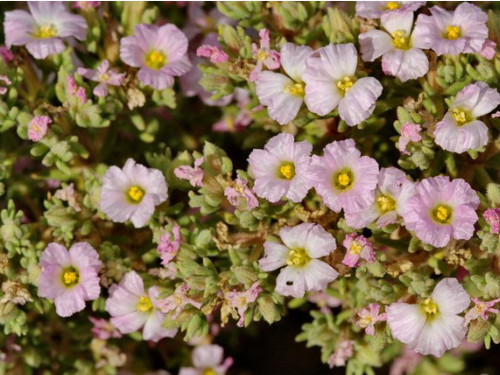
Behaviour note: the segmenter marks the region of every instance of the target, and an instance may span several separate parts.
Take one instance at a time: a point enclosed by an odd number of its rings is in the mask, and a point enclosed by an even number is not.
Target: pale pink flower
[[[31,141],[36,142],[40,141],[46,134],[48,129],[48,125],[53,121],[47,116],[36,116],[28,123],[28,137]]]
[[[224,360],[223,348],[218,345],[203,345],[195,348],[192,353],[192,363],[194,367],[184,367],[180,369],[179,375],[224,375],[233,363],[233,359],[229,357]]]
[[[203,185],[204,170],[200,167],[204,162],[204,157],[199,157],[201,158],[196,159],[194,163],[194,167],[184,165],[179,167],[175,168],[174,173],[177,178],[182,179],[188,180],[192,186],[198,187],[202,187]]]
[[[420,354],[414,351],[409,349],[407,345],[404,345],[403,354],[395,359],[390,369],[389,375],[407,375],[412,374],[417,366],[424,357]]]
[[[237,323],[237,327],[243,327],[245,319],[245,313],[248,308],[248,304],[255,302],[257,298],[262,291],[262,288],[259,287],[259,283],[257,280],[249,289],[242,292],[232,291],[225,294],[224,297],[230,306],[237,309],[240,318]]]
[[[201,308],[202,304],[188,296],[189,286],[185,283],[183,283],[177,287],[173,294],[165,298],[158,300],[158,307],[163,313],[168,314],[170,319],[176,319],[182,311],[185,306],[189,304],[197,309]]]
[[[368,18],[373,19],[378,19],[383,15],[408,11],[413,12],[425,5],[426,1],[356,1],[356,15],[360,17]]]
[[[481,56],[489,60],[491,60],[495,57],[496,53],[496,49],[497,43],[491,40],[487,39],[483,44],[483,45],[480,52],[479,52]]]
[[[120,86],[125,78],[125,73],[119,73],[114,69],[109,70],[109,63],[107,60],[103,60],[97,68],[96,70],[89,69],[83,68],[78,68],[77,73],[82,76],[93,81],[99,82],[99,84],[95,87],[93,91],[94,95],[101,97],[107,96],[108,92],[107,85]]]
[[[111,338],[121,338],[122,334],[107,320],[100,318],[89,317],[89,319],[93,325],[92,331],[93,337],[102,340],[107,340]]]
[[[485,302],[486,301],[481,301],[477,298],[471,298],[475,305],[466,313],[465,317],[464,326],[467,326],[470,322],[479,318],[480,316],[484,320],[488,320],[488,313],[498,314],[499,310],[492,307],[500,301],[500,299],[496,299],[491,301]]]
[[[350,267],[355,267],[359,266],[361,258],[369,263],[373,263],[376,259],[375,254],[372,243],[362,235],[358,235],[357,233],[353,233],[346,236],[341,244],[347,249],[347,251],[342,263]]]
[[[84,88],[77,85],[75,80],[73,76],[68,76],[67,79],[67,93],[72,96],[76,97],[80,99],[82,104],[86,103],[87,99],[85,90]]]
[[[12,83],[8,77],[6,76],[0,75],[0,82],[2,82],[6,84],[8,86],[12,84]],[[3,95],[7,93],[8,89],[7,87],[0,87],[0,95]]]
[[[228,56],[220,47],[207,45],[201,45],[197,50],[196,54],[200,57],[204,57],[209,58],[212,63],[220,63],[227,62],[229,57]]]
[[[409,123],[405,123],[401,128],[401,135],[397,143],[398,150],[402,153],[408,155],[410,154],[406,148],[409,143],[412,142],[416,143],[422,141],[422,136],[420,135],[421,127],[420,125],[416,124]]]
[[[224,194],[230,203],[235,207],[242,209],[251,210],[259,205],[259,203],[252,190],[247,185],[249,182],[238,176],[235,182],[230,186],[225,188]]]
[[[496,209],[488,208],[483,214],[483,216],[487,223],[489,224],[490,228],[490,232],[494,234],[499,234],[500,228],[500,209]]]
[[[342,305],[342,301],[332,296],[324,291],[319,291],[313,292],[308,293],[307,297],[309,302],[314,303],[319,307],[321,312],[325,314],[331,314],[331,308],[338,307]]]
[[[387,314],[385,313],[380,314],[380,305],[376,303],[372,303],[366,308],[364,308],[357,314],[360,319],[356,323],[357,326],[365,329],[365,333],[374,337],[375,333],[375,324],[379,322],[386,321],[387,319]]]
[[[210,11],[206,12],[203,8],[203,2],[194,1],[189,3],[188,8],[188,19],[186,25],[182,30],[189,39],[191,40],[198,35],[203,34],[208,36],[217,35],[219,25],[224,24],[234,24],[234,21],[223,14],[214,6]]]
[[[260,48],[253,42],[252,47],[253,54],[257,62],[255,68],[251,72],[249,80],[252,82],[256,80],[259,74],[262,70],[264,66],[270,70],[275,70],[280,68],[280,54],[276,51],[270,49],[270,41],[269,30],[265,29],[261,29],[259,32],[260,42]]]
[[[354,352],[354,341],[350,340],[346,340],[340,342],[337,346],[335,352],[329,357],[327,362],[330,368],[337,367],[342,367],[347,364],[347,360],[353,356]]]
[[[162,262],[161,262],[164,266],[168,265],[171,260],[174,259],[177,254],[180,247],[181,236],[180,235],[180,226],[176,225],[172,229],[173,236],[173,240],[171,234],[167,232],[161,236],[159,240],[159,244],[157,250],[160,255]]]

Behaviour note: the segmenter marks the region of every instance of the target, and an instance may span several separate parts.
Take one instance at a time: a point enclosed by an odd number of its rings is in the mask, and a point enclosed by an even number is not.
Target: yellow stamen
[[[358,241],[353,241],[353,242],[351,246],[350,251],[352,254],[360,254],[361,251],[363,247]]]
[[[422,310],[426,313],[427,317],[428,318],[432,318],[439,313],[439,311],[438,307],[431,298],[426,298],[421,305]]]
[[[296,267],[302,267],[309,263],[311,259],[304,248],[299,248],[297,249],[291,249],[288,255],[288,258],[286,262],[287,264],[288,265]]]
[[[395,210],[395,201],[391,197],[385,196],[381,195],[383,196],[380,196],[376,199],[377,203],[379,209],[384,213]]]
[[[354,83],[351,78],[346,76],[347,77],[345,77],[337,82],[337,86],[340,91],[345,95],[352,87],[354,84]]]
[[[75,272],[65,272],[63,276],[65,285],[69,285],[75,282],[78,278],[78,274]]]
[[[446,31],[444,37],[447,39],[451,40],[455,40],[459,38],[460,36],[460,28],[459,26],[451,25],[449,26],[447,26]]]
[[[110,78],[108,74],[106,73],[101,73],[100,75],[99,73],[98,80],[101,82],[107,82],[109,79]]]
[[[147,297],[143,296],[142,298],[141,296],[137,307],[137,309],[142,312],[147,312],[153,308],[152,302],[151,301],[149,297]]]
[[[140,203],[145,195],[145,191],[140,187],[135,185],[131,187],[130,187],[127,193],[127,197],[128,197],[130,202],[133,203]]]
[[[366,328],[369,325],[373,323],[373,319],[371,315],[366,315],[359,320],[359,324],[360,324],[362,328]]]
[[[217,373],[211,368],[205,368],[202,373],[202,375],[217,375]]]
[[[398,49],[407,50],[409,47],[409,38],[405,36],[405,32],[402,30],[398,30],[393,33],[392,34],[394,47]]]
[[[258,61],[262,61],[266,60],[269,56],[269,55],[266,51],[260,50],[259,50],[257,54],[257,59]]]
[[[292,179],[295,175],[295,168],[293,163],[285,163],[280,167],[279,171],[280,177],[288,180]]]
[[[459,108],[452,108],[451,113],[452,111],[452,116],[458,126],[462,126],[469,122],[473,120],[472,115],[467,111],[463,109]]]
[[[300,83],[296,83],[294,84],[286,85],[283,91],[286,93],[291,93],[292,95],[299,96],[304,96],[304,88],[302,84]]]
[[[350,183],[350,178],[348,174],[346,173],[342,173],[338,175],[337,179],[339,184],[345,187],[349,185]]]
[[[388,1],[386,5],[387,9],[391,10],[395,10],[400,8],[400,6],[399,2],[394,1],[390,1],[389,3]]]
[[[49,24],[44,26],[39,27],[35,34],[36,37],[45,39],[46,38],[51,38],[57,36],[57,30],[53,25]]]
[[[437,206],[432,210],[431,215],[434,220],[438,223],[443,224],[449,224],[451,220],[452,214],[452,208],[448,206],[442,204]]]
[[[153,50],[147,54],[145,60],[147,66],[152,69],[157,70],[161,69],[164,65],[165,66],[167,62],[165,54],[162,52],[157,50]]]

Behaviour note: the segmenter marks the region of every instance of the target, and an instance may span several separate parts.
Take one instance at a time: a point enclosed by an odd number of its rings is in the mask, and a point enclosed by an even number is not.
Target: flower
[[[342,305],[342,301],[334,297],[323,291],[317,292],[310,292],[307,297],[309,302],[315,303],[319,307],[321,312],[325,314],[331,314],[332,312],[331,308],[338,307]]]
[[[436,247],[443,247],[453,238],[459,240],[467,240],[471,238],[474,232],[474,225],[478,218],[475,211],[479,205],[479,199],[475,191],[462,179],[450,180],[448,176],[439,176],[424,179],[415,186],[415,195],[407,200],[403,216],[406,227],[414,232],[419,239]]]
[[[77,73],[82,76],[93,81],[100,82],[93,90],[94,95],[101,97],[104,97],[108,95],[107,85],[117,86],[121,85],[125,77],[125,73],[117,73],[115,69],[108,70],[109,68],[109,63],[107,60],[103,60],[97,68],[96,70],[89,69],[83,68],[78,68]]]
[[[237,327],[243,327],[245,320],[245,313],[248,308],[248,304],[255,302],[258,296],[262,292],[262,288],[259,287],[259,281],[253,283],[250,289],[246,290],[242,292],[233,291],[229,292],[224,295],[225,300],[230,307],[237,310],[240,317],[237,323]]]
[[[354,341],[350,340],[344,340],[339,343],[334,353],[329,357],[327,362],[330,368],[337,367],[341,367],[346,365],[348,359],[353,356],[354,345]]]
[[[162,90],[173,85],[174,81],[174,76],[180,76],[188,72],[192,67],[187,55],[188,43],[187,36],[174,25],[170,24],[166,24],[162,26],[140,24],[135,27],[134,35],[122,38],[120,45],[120,58],[128,65],[139,68],[138,77],[143,84],[148,85],[158,90]]]
[[[358,59],[357,51],[353,43],[335,45],[331,44],[316,51],[314,55],[306,61],[307,68],[302,80],[306,83],[305,94],[305,102],[308,109],[323,117],[338,107],[340,118],[350,126],[354,126],[364,121],[373,113],[377,98],[381,95],[383,88],[379,81],[371,77],[366,77],[358,79],[355,76]]]
[[[56,313],[62,317],[68,317],[85,308],[85,301],[89,301],[97,299],[100,293],[99,279],[98,273],[102,266],[99,256],[95,249],[86,242],[75,243],[69,251],[62,245],[52,242],[46,247],[41,256],[40,261],[40,265],[42,270],[38,280],[38,293],[41,297],[53,299],[56,307]]]
[[[253,42],[252,47],[253,54],[257,61],[257,63],[255,67],[250,74],[249,81],[254,82],[257,78],[263,67],[264,66],[271,70],[275,70],[280,68],[280,53],[274,50],[270,50],[270,41],[269,30],[265,29],[261,29],[259,32],[260,42],[260,48]]]
[[[3,46],[0,46],[0,56],[3,60],[4,62],[8,63],[14,60],[14,55],[12,51],[8,48]]]
[[[143,281],[139,275],[134,271],[130,271],[124,275],[119,284],[113,284],[109,290],[110,296],[106,301],[105,308],[112,318],[109,322],[114,326],[123,334],[131,333],[143,328],[142,336],[144,340],[148,340],[156,342],[165,337],[175,337],[177,330],[168,330],[162,327],[165,316],[159,309],[157,303],[160,292],[157,287],[149,287],[147,294],[145,291]]]
[[[346,236],[342,244],[347,250],[347,252],[342,262],[344,264],[350,267],[357,267],[361,258],[369,263],[372,263],[376,260],[375,253],[373,249],[373,245],[362,235],[357,235],[355,232]]]
[[[459,316],[470,304],[470,297],[455,278],[443,278],[436,286],[430,297],[416,304],[399,303],[393,303],[386,308],[387,316],[387,321],[391,330],[393,337],[408,345],[412,349],[419,353],[426,355],[432,354],[436,357],[440,357],[447,350],[457,347],[465,336],[467,329],[463,326],[464,318]]]
[[[413,12],[421,7],[425,5],[426,1],[356,1],[356,15],[360,17],[368,18],[373,19],[378,19],[383,15],[402,12],[407,11]]]
[[[86,39],[87,25],[85,19],[81,16],[69,13],[64,3],[59,1],[49,2],[48,1],[38,2],[30,1],[28,3],[29,13],[23,10],[17,10],[5,12],[4,30],[5,36],[5,41],[8,48],[12,46],[21,46],[25,45],[30,54],[37,59],[43,59],[48,56],[61,53],[65,48],[63,40],[70,37],[74,37],[82,41]]]
[[[200,34],[217,35],[218,25],[235,23],[234,21],[221,13],[216,7],[212,8],[209,12],[205,12],[203,8],[203,3],[199,2],[190,2],[188,8],[188,20],[186,25],[183,29],[183,31],[190,40]]]
[[[178,251],[180,247],[180,242],[181,238],[180,233],[180,226],[176,225],[172,229],[173,237],[173,241],[171,238],[171,234],[167,233],[162,235],[159,240],[160,242],[157,248],[158,253],[159,253],[162,260],[162,265],[166,266],[176,256]]]
[[[414,184],[407,177],[405,173],[394,167],[382,168],[378,176],[378,183],[373,204],[362,210],[346,210],[345,215],[346,223],[353,228],[358,229],[364,228],[376,220],[379,228],[396,222],[398,215],[402,216],[407,199],[412,196],[414,189]]]
[[[373,61],[382,55],[382,67],[385,74],[394,76],[398,78],[403,82],[421,77],[425,75],[429,69],[429,61],[422,49],[427,47],[419,38],[415,38],[412,32],[413,20],[414,18],[413,11],[409,10],[402,12],[390,12],[382,15],[381,20],[381,25],[387,31],[377,30],[370,30],[359,35],[359,40],[363,61]]]
[[[225,188],[224,194],[230,203],[234,206],[242,209],[251,210],[259,205],[259,203],[252,190],[246,185],[249,182],[238,176],[236,180],[232,185]]]
[[[216,46],[204,45],[202,45],[202,46],[198,48],[196,54],[200,57],[204,57],[209,58],[212,63],[218,63],[227,62],[228,60],[228,55],[220,48]]]
[[[487,223],[489,224],[490,228],[490,232],[494,234],[499,234],[500,226],[500,209],[493,209],[491,208],[486,210],[483,214],[483,216]]]
[[[387,313],[379,314],[380,310],[380,305],[376,303],[372,303],[366,308],[364,308],[357,314],[360,319],[356,323],[357,326],[365,329],[365,333],[374,337],[375,333],[375,329],[374,325],[378,322],[387,321]]]
[[[419,134],[421,130],[421,126],[417,124],[405,123],[401,128],[401,135],[399,138],[397,145],[398,148],[401,153],[408,155],[410,154],[406,149],[407,145],[411,142],[418,142],[422,140],[422,136]]]
[[[12,84],[12,83],[8,77],[3,75],[0,75],[0,82],[2,82],[6,84],[8,86]],[[0,87],[0,95],[3,95],[7,93],[7,87]]]
[[[250,170],[255,178],[254,189],[255,193],[260,197],[274,203],[285,197],[294,202],[301,202],[311,187],[306,175],[310,161],[310,154],[312,150],[312,146],[308,141],[295,142],[292,134],[282,133],[271,138],[267,143],[263,149],[254,149],[248,159],[250,166]]]
[[[491,112],[500,104],[500,95],[496,89],[491,89],[485,82],[476,82],[465,87],[458,93],[452,105],[442,120],[437,125],[434,133],[435,137],[435,142],[445,150],[458,153],[462,153],[470,149],[476,149],[485,146],[488,142],[488,127],[481,121],[478,118]]]
[[[73,76],[68,76],[67,79],[67,92],[70,96],[74,97],[79,98],[82,104],[86,103],[87,99],[86,97],[86,93],[84,88],[77,85],[75,80]]]
[[[47,133],[48,125],[53,122],[50,117],[46,116],[36,116],[28,123],[28,137],[31,141],[36,142],[40,141]]]
[[[104,176],[101,190],[100,201],[100,208],[112,221],[122,223],[131,220],[135,228],[143,227],[153,214],[156,206],[160,204],[166,200],[168,195],[167,190],[167,184],[163,175],[159,170],[151,168],[147,168],[141,164],[137,164],[133,159],[128,159],[123,168],[121,169],[116,166],[109,167]]]
[[[285,227],[280,230],[279,234],[284,244],[268,241],[264,242],[265,257],[259,260],[260,267],[267,272],[286,266],[281,271],[276,281],[275,291],[284,296],[290,296],[301,299],[307,291],[324,291],[328,284],[337,278],[338,272],[329,265],[317,258],[327,256],[337,248],[335,238],[322,227],[311,223],[303,223],[293,227]]]
[[[304,85],[302,80],[305,69],[305,62],[307,57],[312,53],[312,49],[307,46],[297,46],[291,43],[285,43],[281,48],[281,63],[286,74],[265,71],[258,74],[256,81],[256,92],[261,104],[268,107],[268,112],[270,117],[281,125],[284,125],[295,119],[302,105],[304,97]]]
[[[193,186],[202,187],[203,185],[204,170],[200,167],[204,161],[204,157],[199,157],[201,158],[196,159],[194,163],[194,167],[184,165],[179,167],[175,168],[174,172],[175,176],[181,179],[189,180],[190,184]]]
[[[379,170],[377,162],[373,159],[362,155],[356,147],[354,140],[349,139],[342,141],[335,141],[327,145],[324,149],[324,156],[320,157],[313,154],[309,170],[308,177],[315,188],[318,195],[320,195],[327,207],[336,212],[340,212],[343,209],[353,211],[364,209],[372,204],[375,198],[374,194],[377,183]]]
[[[461,53],[473,53],[480,52],[485,41],[488,37],[488,29],[486,25],[488,17],[478,6],[465,2],[459,4],[455,11],[449,11],[437,6],[430,8],[431,16],[420,14],[417,19],[413,37],[420,41],[422,48],[431,48],[439,55],[457,55]]]
[[[498,314],[499,310],[492,308],[496,303],[500,302],[500,299],[496,299],[491,301],[485,302],[486,301],[481,301],[477,298],[472,298],[473,303],[474,302],[475,306],[468,311],[465,316],[464,326],[467,326],[470,322],[479,318],[480,316],[484,320],[488,320],[488,313]]]
[[[121,338],[122,334],[107,320],[100,318],[89,317],[89,319],[93,325],[92,331],[93,337],[102,340],[107,340],[111,338]]]
[[[405,345],[402,353],[400,357],[396,358],[391,366],[390,370],[389,375],[399,375],[412,374],[415,369],[422,359],[423,357],[422,355],[412,350],[408,349],[408,346]]]
[[[233,360],[230,357],[224,360],[223,348],[218,345],[202,345],[195,348],[192,353],[192,357],[193,367],[181,368],[179,374],[180,375],[224,375],[232,364]]]
[[[80,212],[81,208],[78,203],[76,197],[75,191],[73,182],[63,188],[60,189],[55,192],[54,197],[68,202],[68,205],[73,208],[76,212]]]
[[[496,53],[496,51],[497,43],[491,40],[487,39],[483,44],[483,45],[480,52],[479,52],[481,56],[489,60],[491,60],[495,57]]]
[[[185,283],[183,283],[177,287],[173,294],[168,297],[162,299],[158,301],[158,307],[164,314],[171,313],[169,317],[171,319],[176,319],[182,311],[184,307],[189,304],[193,306],[197,309],[201,308],[202,304],[189,297],[187,293],[189,290],[189,286]]]

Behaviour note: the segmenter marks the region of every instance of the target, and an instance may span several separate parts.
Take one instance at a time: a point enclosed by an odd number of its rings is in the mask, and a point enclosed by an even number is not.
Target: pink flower
[[[327,145],[324,149],[324,156],[320,157],[313,154],[308,174],[308,178],[315,188],[317,194],[321,196],[326,206],[335,212],[339,212],[343,209],[350,212],[359,211],[369,206],[374,202],[379,170],[377,162],[372,158],[365,156],[361,156],[360,151],[356,148],[354,140],[350,139],[342,141],[335,141]]]
[[[356,1],[356,15],[360,17],[368,18],[373,19],[377,19],[384,15],[403,12],[408,11],[413,12],[425,5],[426,1]]]
[[[285,125],[295,119],[301,107],[304,100],[304,90],[303,77],[306,67],[305,62],[308,56],[312,53],[312,49],[307,46],[297,46],[291,43],[285,43],[281,48],[281,63],[286,75],[269,71],[260,72],[256,78],[256,92],[261,104],[267,107],[268,111],[270,117],[281,125]]]
[[[361,210],[345,210],[345,217],[347,224],[353,228],[358,229],[364,228],[376,220],[377,227],[380,228],[396,222],[399,216],[402,216],[405,208],[407,199],[413,195],[414,185],[403,172],[396,168],[391,167],[381,169],[378,178],[378,183],[373,204]]]
[[[365,329],[365,333],[374,337],[375,333],[375,324],[378,322],[387,321],[387,313],[379,314],[380,310],[379,304],[375,303],[371,303],[368,308],[364,308],[357,314],[360,319],[356,323],[357,326]]]
[[[180,234],[180,226],[176,225],[172,229],[173,237],[173,241],[171,238],[171,234],[169,233],[163,234],[160,238],[160,242],[157,248],[158,253],[159,253],[162,260],[162,265],[166,266],[176,256],[180,246],[181,237]]]
[[[218,25],[235,23],[234,21],[224,15],[215,7],[206,13],[203,7],[203,2],[189,2],[188,9],[188,19],[186,25],[183,29],[183,31],[190,41],[195,37],[200,34],[213,35],[217,35],[218,29]]]
[[[75,1],[72,6],[73,8],[77,8],[86,10],[92,8],[97,8],[100,6],[101,2],[99,1]]]
[[[183,166],[177,167],[174,171],[175,176],[180,179],[190,180],[189,181],[192,186],[198,187],[202,187],[203,185],[204,170],[200,167],[204,161],[204,157],[199,157],[201,158],[196,159],[194,163],[194,167],[188,166]]]
[[[491,112],[500,104],[500,95],[496,89],[491,89],[485,82],[477,82],[464,87],[457,95],[455,100],[443,119],[436,125],[435,136],[435,142],[445,150],[458,153],[462,153],[470,149],[476,149],[485,146],[488,142],[488,127],[481,121],[478,118]]]
[[[178,29],[175,25],[170,24],[166,24],[162,26],[140,24],[135,27],[135,31],[134,35],[122,38],[120,48],[120,58],[128,65],[139,68],[138,77],[143,84],[148,85],[157,90],[162,90],[173,85],[174,81],[174,76],[180,76],[188,72],[192,66],[187,56],[188,40],[184,33]]]
[[[251,210],[259,205],[259,203],[252,190],[253,189],[248,188],[247,185],[248,181],[245,180],[238,176],[234,184],[230,187],[225,187],[224,194],[230,203],[237,208],[242,209]]]
[[[82,76],[93,81],[99,82],[99,84],[95,87],[93,91],[94,95],[101,97],[106,97],[108,92],[107,85],[117,86],[121,85],[125,77],[125,73],[118,74],[115,69],[108,70],[109,68],[109,63],[107,60],[103,60],[97,68],[96,70],[82,68],[78,68],[77,73]]]
[[[5,12],[4,30],[5,36],[5,41],[8,48],[12,46],[25,46],[31,55],[38,59],[43,59],[48,56],[61,53],[65,48],[63,39],[74,37],[82,41],[86,39],[87,25],[85,19],[81,16],[69,13],[64,3],[59,1],[49,2],[48,1],[36,2],[28,2],[29,13],[23,10],[17,10]]]
[[[228,60],[228,55],[220,48],[216,46],[204,45],[203,45],[197,49],[197,56],[209,58],[212,63],[220,63],[227,62]]]
[[[192,353],[192,362],[194,367],[181,368],[179,374],[180,375],[224,375],[232,364],[233,360],[230,357],[224,360],[223,348],[218,345],[203,345],[195,348]]]
[[[481,56],[489,60],[491,60],[495,57],[497,44],[493,41],[488,39],[483,43],[483,45],[480,52],[479,52]]]
[[[470,322],[479,318],[480,316],[484,320],[488,320],[488,313],[498,314],[499,310],[492,307],[500,301],[500,299],[496,299],[488,302],[481,301],[477,298],[471,298],[475,305],[466,313],[465,317],[464,326],[467,326]]]
[[[334,353],[329,357],[327,362],[330,368],[337,367],[341,367],[346,365],[348,359],[352,357],[354,352],[354,341],[350,340],[340,341]]]
[[[347,250],[347,252],[342,262],[344,264],[350,267],[358,267],[361,258],[369,263],[373,263],[376,259],[375,254],[372,243],[362,235],[357,235],[355,232],[346,236],[342,244]]]
[[[355,75],[358,62],[358,55],[354,45],[351,43],[335,45],[331,44],[316,51],[306,62],[307,68],[303,76],[303,80],[306,84],[305,91],[305,102],[307,107],[311,112],[324,116],[337,108],[341,119],[345,121],[349,126],[354,126],[366,120],[374,111],[377,98],[381,95],[383,88],[379,81],[372,77],[356,78]]]
[[[310,161],[310,154],[312,150],[312,146],[308,141],[295,142],[292,134],[282,133],[273,137],[268,141],[263,150],[259,149],[254,149],[249,157],[250,170],[255,178],[254,190],[258,197],[266,199],[273,203],[277,202],[284,197],[294,202],[301,202],[311,187],[311,185],[306,176]]]
[[[323,290],[318,292],[312,292],[308,293],[307,297],[309,302],[314,303],[319,307],[321,312],[325,314],[332,314],[331,308],[338,307],[342,305],[342,301],[332,296]]]
[[[415,369],[420,362],[424,357],[420,354],[414,351],[407,348],[409,347],[405,345],[404,348],[403,353],[400,357],[396,358],[391,366],[390,370],[389,375],[399,375],[412,374]]]
[[[238,327],[243,327],[245,320],[245,313],[248,308],[248,304],[255,302],[257,298],[262,291],[262,288],[259,287],[259,283],[257,280],[248,290],[241,292],[232,291],[225,294],[224,298],[225,298],[229,305],[237,310],[240,317],[237,324]]]
[[[370,30],[364,33],[360,34],[359,39],[363,61],[373,61],[382,55],[382,67],[385,74],[394,76],[398,78],[403,82],[421,77],[425,75],[429,68],[429,64],[428,59],[422,49],[426,47],[419,38],[415,38],[412,34],[413,19],[414,19],[413,11],[409,10],[403,12],[390,12],[382,15],[381,20],[381,25],[387,31],[377,30]]]
[[[487,223],[489,224],[490,228],[490,232],[494,234],[499,234],[500,226],[500,209],[493,209],[491,208],[486,210],[483,214],[483,216]]]
[[[14,56],[12,52],[9,48],[2,46],[0,46],[0,55],[3,60],[7,63],[11,62],[14,58]]]
[[[89,317],[89,319],[93,325],[92,331],[93,337],[102,340],[107,340],[111,338],[121,338],[122,334],[107,320],[100,318]]]
[[[422,140],[420,133],[422,127],[418,124],[406,123],[401,127],[401,135],[399,138],[397,145],[398,148],[401,153],[408,155],[410,154],[406,149],[407,145],[411,142],[418,142]]]
[[[28,137],[31,141],[36,142],[40,141],[47,133],[48,125],[53,122],[48,116],[36,116],[28,123]]]
[[[419,353],[426,355],[432,354],[436,357],[441,357],[445,351],[457,347],[463,339],[467,331],[464,325],[464,319],[458,315],[470,305],[470,297],[455,278],[443,278],[436,286],[430,297],[416,304],[399,303],[393,303],[386,308],[388,322],[393,337],[408,345],[412,349]]]
[[[260,266],[266,273],[285,266],[277,277],[275,291],[281,295],[302,298],[307,291],[324,291],[329,283],[337,278],[338,272],[326,263],[318,259],[327,256],[337,248],[335,238],[322,227],[311,223],[303,223],[296,226],[282,228],[279,233],[284,245],[276,242],[266,241],[264,245],[265,257],[259,260]]]
[[[41,297],[53,299],[56,307],[56,313],[62,317],[68,317],[85,308],[85,301],[89,301],[97,299],[100,293],[99,279],[98,273],[102,266],[98,253],[88,243],[84,242],[75,243],[69,251],[63,246],[53,242],[46,247],[40,258],[40,265],[42,270],[38,280],[38,292]]]
[[[162,299],[158,301],[158,307],[163,313],[168,314],[170,313],[169,318],[172,319],[176,319],[182,311],[185,306],[189,304],[197,309],[201,308],[202,304],[193,299],[188,296],[189,287],[186,283],[182,283],[181,285],[177,287],[173,294],[168,297]]]
[[[450,181],[448,176],[438,176],[424,179],[416,185],[415,195],[407,200],[403,216],[406,227],[414,232],[419,239],[436,247],[445,247],[452,238],[459,240],[469,240],[474,233],[474,225],[478,218],[475,211],[479,205],[479,199],[475,191],[462,179],[457,179]]]
[[[162,325],[166,316],[159,310],[158,299],[160,292],[157,287],[152,287],[145,293],[143,281],[139,275],[133,270],[124,275],[122,279],[118,285],[113,284],[109,290],[110,296],[106,301],[106,311],[112,316],[111,323],[114,326],[123,334],[131,333],[143,328],[142,336],[144,340],[150,340],[156,342],[165,337],[174,337],[178,330],[166,330]]]
[[[457,55],[461,53],[473,53],[480,52],[485,41],[488,37],[488,29],[486,23],[489,16],[478,7],[466,2],[459,4],[455,11],[449,11],[437,6],[430,8],[431,16],[419,14],[413,36],[420,41],[420,44],[425,48],[433,49],[439,55]]]
[[[80,99],[82,104],[86,103],[87,99],[85,90],[84,88],[77,85],[75,80],[73,76],[68,76],[67,79],[67,92],[69,95]]]
[[[280,68],[280,54],[276,51],[270,49],[270,41],[269,30],[265,29],[261,29],[259,32],[260,40],[260,48],[253,42],[252,47],[253,54],[257,61],[257,64],[253,70],[250,75],[249,81],[252,82],[256,80],[259,74],[262,70],[263,66],[267,67],[270,70],[275,70]]]
[[[0,75],[0,82],[2,82],[6,84],[7,85],[11,85],[12,83],[8,77],[6,76]],[[6,94],[7,90],[8,90],[7,87],[0,87],[0,95],[2,95]]]

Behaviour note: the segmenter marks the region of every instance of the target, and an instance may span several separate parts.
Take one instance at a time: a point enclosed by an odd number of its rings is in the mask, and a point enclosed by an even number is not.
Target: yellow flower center
[[[388,1],[386,5],[387,9],[391,10],[395,10],[400,8],[400,3],[395,1],[390,1],[389,3]]]
[[[395,210],[395,201],[391,197],[382,195],[383,196],[380,196],[376,199],[377,205],[380,211],[384,213]]]
[[[260,50],[259,50],[257,54],[257,57],[258,61],[263,61],[267,59],[269,55],[268,54],[266,51]]]
[[[451,26],[447,26],[446,31],[444,37],[447,39],[451,40],[455,40],[459,38],[461,33],[460,31],[460,27],[455,25],[449,25]]]
[[[451,222],[452,214],[453,211],[451,207],[442,204],[437,206],[431,211],[431,216],[434,220],[435,221],[440,224],[448,224]]]
[[[100,75],[99,73],[98,80],[101,82],[107,82],[109,79],[110,78],[108,74],[106,73],[101,73]]]
[[[337,87],[341,92],[344,95],[353,87],[354,83],[352,79],[349,77],[347,76],[337,82]]]
[[[353,242],[351,246],[350,251],[352,254],[360,254],[361,251],[363,247],[358,241],[353,241]]]
[[[153,308],[153,307],[152,303],[149,297],[143,296],[142,298],[141,296],[137,307],[137,309],[142,312],[147,312]]]
[[[337,178],[340,185],[344,186],[348,186],[350,182],[350,178],[347,173],[341,173]]]
[[[474,119],[473,118],[469,111],[465,110],[461,108],[452,108],[451,113],[452,111],[452,116],[458,126],[462,126],[472,121]]]
[[[145,60],[148,67],[155,70],[158,70],[165,66],[167,61],[164,53],[160,51],[156,50],[153,50],[147,54]]]
[[[348,190],[353,186],[354,182],[354,177],[352,173],[349,169],[344,169],[342,170],[337,172],[333,177],[333,184],[336,189],[339,190],[343,191]]]
[[[311,259],[304,248],[299,248],[297,249],[291,249],[288,255],[288,258],[286,262],[289,266],[298,267],[303,267],[308,264]]]
[[[393,43],[396,49],[400,49],[405,50],[409,49],[409,38],[404,34],[406,33],[402,30],[398,30],[393,33],[392,34],[393,39]]]
[[[431,319],[435,317],[439,312],[439,308],[438,307],[431,298],[427,298],[420,304],[421,308],[426,315],[427,319]]]
[[[128,200],[130,203],[137,204],[141,202],[145,194],[145,191],[140,187],[136,185],[135,185],[131,187],[130,187],[127,193]]]
[[[46,38],[51,38],[57,36],[57,30],[53,25],[49,24],[50,25],[40,26],[35,33],[36,37],[45,39]]]
[[[73,267],[69,267],[63,271],[62,278],[63,284],[68,287],[71,287],[79,283],[79,272]]]
[[[287,163],[282,164],[279,169],[279,176],[280,178],[289,180],[293,178],[295,175],[295,167],[293,163],[291,163],[287,162]]]
[[[359,320],[359,324],[360,324],[362,328],[366,328],[369,325],[373,323],[373,319],[371,315],[366,315]]]
[[[302,84],[303,83],[296,83],[294,84],[286,85],[283,91],[286,93],[291,93],[292,95],[299,96],[304,96],[304,88]]]
[[[205,368],[202,373],[202,375],[217,375],[217,373],[211,368]]]

